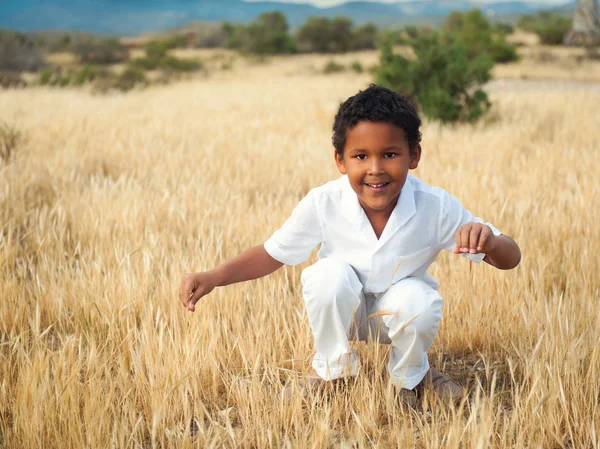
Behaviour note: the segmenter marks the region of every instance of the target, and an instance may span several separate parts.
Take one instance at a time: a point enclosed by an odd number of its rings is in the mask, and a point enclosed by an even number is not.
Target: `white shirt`
[[[454,197],[439,187],[431,187],[414,176],[409,175],[393,211],[379,239],[376,235],[345,174],[338,179],[311,190],[298,204],[287,221],[264,244],[266,251],[275,259],[285,264],[296,265],[306,260],[315,246],[321,243],[318,258],[335,258],[351,265],[356,272],[365,292],[375,294],[384,292],[393,284],[408,276],[419,277],[437,290],[438,282],[426,271],[442,249],[451,250],[455,245],[455,233],[461,225],[470,222],[484,223],[481,219],[475,217]],[[465,254],[463,256],[475,262],[481,262],[486,254]],[[486,223],[496,236],[502,234],[492,224]]]

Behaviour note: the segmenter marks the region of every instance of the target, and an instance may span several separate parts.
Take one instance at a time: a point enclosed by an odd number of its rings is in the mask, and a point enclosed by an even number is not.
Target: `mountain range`
[[[491,16],[516,15],[535,12],[536,10],[556,8],[554,4],[532,3],[525,1],[511,1],[483,4],[473,0],[438,0],[410,1],[396,4],[358,1],[351,2],[328,8],[318,8],[309,4],[297,4],[266,1],[250,2],[239,0],[20,0],[0,0],[0,27],[28,31],[55,29],[92,32],[100,34],[133,35],[151,31],[174,27],[193,20],[214,21],[249,22],[263,12],[276,10],[283,11],[293,29],[303,23],[311,16],[347,16],[358,24],[370,21],[380,26],[404,25],[411,23],[423,23],[426,18],[440,18],[455,10],[462,11],[478,7]],[[572,1],[558,8],[571,9],[575,7],[576,2]]]

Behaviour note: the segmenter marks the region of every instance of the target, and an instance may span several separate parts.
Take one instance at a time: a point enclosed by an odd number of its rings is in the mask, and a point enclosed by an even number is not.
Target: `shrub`
[[[532,32],[538,35],[541,43],[549,45],[561,45],[567,33],[570,29],[572,24],[572,18],[564,16],[557,12],[547,11],[541,11],[535,14],[521,16],[517,23],[518,27],[526,31]]]
[[[345,66],[340,64],[333,60],[329,60],[326,64],[323,69],[323,73],[328,74],[341,72],[345,70]]]
[[[145,85],[147,81],[146,77],[142,69],[133,65],[131,65],[126,68],[124,72],[119,75],[115,84],[114,83],[114,87],[122,91],[128,91],[132,89],[138,85]]]
[[[489,53],[495,62],[508,62],[518,60],[518,55],[516,51],[516,47],[506,41],[503,33],[495,31],[484,14],[479,9],[474,9],[463,13],[459,12],[453,12],[445,22],[442,28],[444,38],[450,40],[460,40],[463,44],[469,58],[473,58],[482,53]]]
[[[73,52],[80,57],[81,61],[85,63],[98,64],[109,64],[125,62],[129,59],[129,52],[127,48],[120,43],[118,39],[111,38],[102,40],[92,39],[86,39],[74,45]]]
[[[363,72],[363,68],[361,63],[358,61],[353,61],[350,67],[353,71],[357,73],[361,73]]]
[[[375,49],[376,47],[378,32],[377,28],[373,23],[368,23],[355,29],[353,33],[353,49],[356,50],[371,49]]]
[[[196,59],[180,59],[173,57],[166,57],[160,61],[159,67],[176,71],[182,71],[186,72],[199,70],[203,68],[202,62]]]
[[[459,39],[446,39],[440,32],[429,35],[422,35],[411,41],[411,46],[417,58],[409,59],[393,53],[391,42],[383,43],[380,56],[380,66],[375,74],[378,83],[401,93],[419,106],[427,117],[447,122],[462,121],[474,121],[490,108],[490,103],[481,86],[490,79],[490,72],[493,66],[493,60],[483,53],[474,56],[469,54],[463,42]]]
[[[339,16],[332,19],[321,17],[310,17],[298,31],[297,38],[299,48],[303,51],[312,52],[327,53],[346,52],[355,49],[355,37],[353,33],[353,24],[351,20],[343,16]],[[371,28],[363,28],[361,39],[368,40],[366,36],[368,33],[373,32]],[[365,45],[364,40],[360,45]]]
[[[85,83],[94,81],[101,76],[101,71],[99,67],[92,65],[86,65],[75,73],[72,78],[73,84],[77,85],[81,85]]]
[[[45,61],[40,51],[36,46],[33,40],[29,38],[24,34],[8,30],[0,30],[0,70],[13,71],[34,71],[39,69],[46,65]]]
[[[65,72],[59,69],[55,69],[45,68],[40,71],[38,75],[38,80],[41,85],[45,85],[65,87],[71,83],[73,78],[73,74]]]
[[[227,35],[227,47],[236,49],[246,53],[264,56],[265,55],[283,54],[296,52],[296,43],[288,33],[288,24],[285,15],[278,11],[262,13],[257,19],[246,26],[242,25],[235,25],[225,22],[223,25],[223,29]]]

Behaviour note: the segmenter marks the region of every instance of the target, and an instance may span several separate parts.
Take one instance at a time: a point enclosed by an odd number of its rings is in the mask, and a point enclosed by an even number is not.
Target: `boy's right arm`
[[[191,312],[195,311],[195,305],[199,299],[208,294],[216,287],[259,278],[270,274],[284,265],[269,255],[263,245],[257,245],[241,253],[237,256],[209,271],[194,273],[188,273],[184,274],[180,285],[179,295],[182,303]]]

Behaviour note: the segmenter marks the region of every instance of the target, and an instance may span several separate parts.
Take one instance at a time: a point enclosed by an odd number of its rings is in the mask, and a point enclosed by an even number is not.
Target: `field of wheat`
[[[310,371],[312,340],[298,281],[304,265],[284,268],[264,279],[217,289],[198,304],[196,313],[187,313],[176,298],[182,273],[207,269],[270,237],[310,188],[337,177],[330,140],[333,116],[340,102],[370,83],[369,74],[297,74],[267,66],[123,94],[96,96],[80,90],[31,89],[0,94],[0,117],[6,129],[18,132],[10,157],[0,163],[0,448],[302,447],[533,448],[595,448],[600,446],[600,226],[600,113],[600,91],[576,85],[555,91],[533,84],[526,90],[494,89],[492,112],[478,124],[448,126],[425,121],[422,162],[415,174],[430,184],[442,186],[519,243],[524,258],[515,270],[503,272],[444,253],[431,268],[446,302],[440,332],[430,352],[430,363],[468,387],[473,400],[453,407],[427,395],[415,410],[400,406],[387,380],[386,363],[389,347],[372,343],[355,344],[364,366],[355,380],[283,402],[280,387]]]

